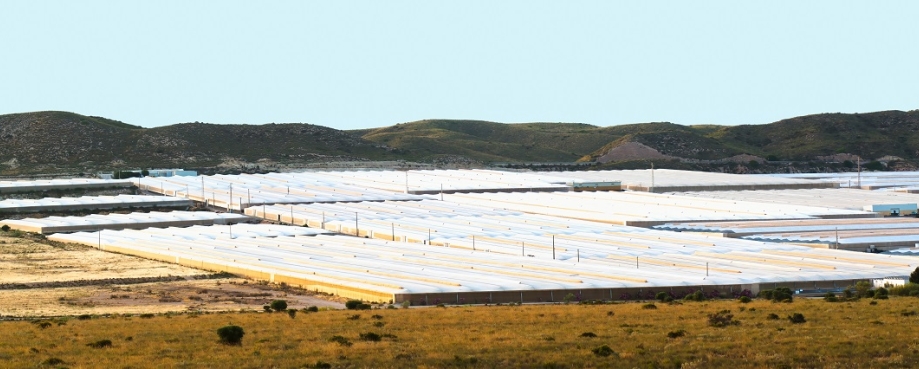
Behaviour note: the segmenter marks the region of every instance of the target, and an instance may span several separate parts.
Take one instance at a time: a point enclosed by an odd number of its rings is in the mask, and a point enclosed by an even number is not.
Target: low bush
[[[95,342],[92,342],[85,345],[92,348],[99,348],[112,347],[112,341],[107,339],[103,339]]]
[[[3,225],[0,229],[1,230],[4,232],[9,232],[11,228],[10,227],[9,225]]]
[[[584,332],[578,337],[591,338],[597,337],[597,335],[595,333],[591,332]]]
[[[319,310],[320,309],[316,306],[311,306],[307,308],[306,307],[306,311],[311,312],[318,312]]]
[[[824,300],[828,302],[837,302],[839,301],[835,294],[831,292],[827,292],[824,296]]]
[[[751,302],[752,300],[750,297],[746,296],[742,296],[737,300],[742,303],[746,303],[744,304]]]
[[[788,288],[784,287],[779,287],[772,290],[764,290],[759,293],[759,297],[776,302],[791,302],[793,299],[793,295],[792,291]]]
[[[603,357],[607,357],[612,355],[616,353],[607,345],[603,345],[603,346],[598,347],[591,350],[595,355]]]
[[[684,337],[686,333],[685,330],[676,330],[678,331],[674,331],[668,332],[667,337],[673,339],[677,338]]]
[[[643,305],[642,304],[642,309],[650,310],[657,309],[657,306],[653,303],[648,303]]]
[[[293,319],[296,317],[297,311],[298,310],[292,309],[288,310],[287,311],[287,312],[290,318]]]
[[[378,334],[372,332],[369,332],[365,333],[360,333],[359,336],[360,340],[364,341],[377,342],[382,340],[382,336]]]
[[[40,365],[47,366],[57,366],[65,364],[65,363],[66,362],[59,358],[55,357],[52,357],[41,361]]]
[[[730,310],[723,310],[716,313],[708,315],[709,326],[717,327],[721,328],[733,325],[739,325],[741,322],[733,320],[733,314],[731,314]]]
[[[229,345],[241,345],[241,340],[245,334],[243,328],[238,326],[233,325],[230,325],[219,328],[217,331],[221,343]]]
[[[798,324],[805,323],[806,321],[805,317],[800,313],[795,313],[792,315],[787,317],[789,321],[793,324]]]
[[[305,366],[307,367],[305,368],[318,369],[331,369],[332,365],[329,363],[324,362],[320,360],[317,360],[315,364]]]
[[[349,347],[353,345],[353,343],[348,340],[348,339],[344,337],[339,335],[334,335],[336,336],[332,336],[329,340],[329,342],[332,342],[337,343],[342,346]]]
[[[345,318],[348,320],[359,320],[361,317],[361,315],[359,314],[355,314]]]
[[[345,304],[346,309],[353,310],[358,309],[361,304],[362,306],[362,301],[358,300],[348,300]]]
[[[269,307],[276,312],[284,311],[287,310],[288,305],[286,301],[284,300],[275,300],[270,303]]]
[[[383,319],[383,316],[382,316],[378,314],[375,314],[371,316],[372,319],[379,320]]]
[[[767,315],[767,319],[770,320],[778,320],[779,318],[779,316],[778,315],[774,313],[771,313]]]

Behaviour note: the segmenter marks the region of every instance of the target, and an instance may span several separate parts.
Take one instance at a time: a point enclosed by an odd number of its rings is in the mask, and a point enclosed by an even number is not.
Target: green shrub
[[[674,331],[668,332],[667,337],[673,339],[677,338],[684,337],[686,333],[685,330],[676,330],[678,331]]]
[[[378,334],[372,332],[369,332],[365,333],[360,333],[359,336],[360,340],[365,341],[376,342],[381,341],[382,337]]]
[[[9,225],[3,225],[0,229],[1,230],[4,232],[9,232],[11,228],[10,227]]]
[[[708,315],[709,326],[717,327],[721,328],[733,325],[739,325],[741,322],[733,320],[733,314],[731,314],[730,310],[723,310],[716,313]]]
[[[919,267],[918,267],[910,274],[909,279],[908,279],[910,283],[919,285]]]
[[[793,299],[793,293],[789,288],[785,287],[779,287],[772,290],[764,290],[760,292],[758,296],[762,298],[770,300],[774,302],[791,302]]]
[[[229,325],[220,328],[216,331],[220,339],[220,342],[229,345],[241,345],[241,340],[245,334],[243,328],[233,325]]]
[[[86,346],[93,348],[100,348],[111,347],[112,345],[112,341],[107,339],[103,339],[98,341],[86,344]]]
[[[792,315],[787,317],[789,321],[793,324],[798,324],[805,323],[806,321],[805,317],[800,313],[795,313]]]
[[[779,316],[778,315],[774,313],[771,313],[767,315],[767,319],[770,320],[778,320],[779,318]]]
[[[345,303],[345,307],[350,310],[354,310],[359,308],[360,305],[362,305],[362,301],[358,300],[349,300]]]
[[[563,301],[566,305],[567,304],[576,299],[576,296],[572,293],[568,293],[565,297],[564,295]]]
[[[355,308],[358,310],[369,310],[373,307],[369,304],[365,304],[361,303]],[[444,307],[443,304],[438,304],[438,307]]]
[[[342,346],[348,347],[352,346],[353,343],[351,342],[346,338],[339,335],[335,335],[330,338],[329,341],[337,343]]]
[[[856,297],[862,298],[865,297],[872,297],[868,295],[871,291],[871,284],[866,281],[860,281],[853,286],[855,290]]]
[[[602,346],[601,346],[591,350],[595,355],[603,357],[607,357],[612,355],[616,353],[609,347],[610,346],[604,345]]]
[[[838,299],[835,294],[831,292],[827,292],[824,296],[824,300],[828,302],[838,302]]]
[[[739,298],[739,302],[747,304],[745,303],[748,303],[752,301],[752,300],[750,297],[746,296],[742,296]]]
[[[889,289],[889,294],[897,296],[919,296],[919,284],[910,282],[900,286],[894,286]]]
[[[643,305],[642,304],[642,309],[650,310],[657,309],[657,306],[653,303],[648,303]]]
[[[317,360],[315,364],[306,366],[307,368],[318,369],[331,369],[332,365],[329,363],[324,362],[320,360]]]
[[[288,305],[286,301],[284,300],[275,300],[270,303],[270,308],[276,312],[284,311],[287,310]]]
[[[669,293],[661,291],[656,294],[655,299],[661,302],[666,302],[667,299],[671,297],[670,296]]]
[[[306,309],[309,312],[318,312],[319,310],[320,309],[316,306],[311,306]]]
[[[296,317],[297,311],[298,310],[292,309],[288,310],[287,311],[287,312],[290,318],[293,319]]]
[[[56,366],[65,364],[65,362],[61,359],[56,357],[52,357],[41,361],[40,365],[49,366]]]

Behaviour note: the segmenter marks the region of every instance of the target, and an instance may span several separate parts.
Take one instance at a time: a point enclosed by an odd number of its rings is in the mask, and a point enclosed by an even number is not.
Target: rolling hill
[[[512,124],[467,120],[422,120],[373,129],[345,131],[303,123],[248,125],[185,123],[155,128],[144,128],[109,119],[64,112],[40,112],[0,115],[0,175],[107,170],[124,168],[183,167],[215,172],[273,170],[331,161],[404,160],[431,163],[461,163],[465,165],[486,165],[490,163],[586,162],[608,167],[646,166],[632,163],[653,160],[661,167],[709,170],[725,170],[713,167],[724,163],[777,162],[832,162],[857,155],[866,160],[881,160],[891,163],[891,168],[912,169],[919,163],[919,110],[848,114],[820,114],[797,117],[760,125],[721,126],[713,125],[687,126],[664,122],[632,124],[604,127],[580,123],[524,123]]]

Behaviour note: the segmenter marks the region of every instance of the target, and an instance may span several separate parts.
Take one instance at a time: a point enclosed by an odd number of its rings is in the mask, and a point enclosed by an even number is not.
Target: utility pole
[[[839,243],[838,228],[837,226],[835,229],[835,249],[839,250],[838,249]]]
[[[557,259],[556,258],[555,245],[555,236],[553,233],[552,238],[552,250],[553,260]]]
[[[358,237],[359,237],[359,233],[358,218],[358,212],[355,212],[355,236]]]
[[[232,206],[233,189],[232,182],[229,186],[229,201],[227,205],[228,210],[231,215],[233,211]]]
[[[860,166],[860,156],[858,156],[857,159],[857,185],[859,189],[861,189],[861,185]]]
[[[651,183],[650,192],[653,193],[654,191],[655,184],[654,171],[654,165],[652,160],[651,165]]]

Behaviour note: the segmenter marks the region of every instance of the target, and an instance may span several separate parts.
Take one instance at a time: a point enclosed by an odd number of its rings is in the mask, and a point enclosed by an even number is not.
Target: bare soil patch
[[[89,247],[70,245],[52,245],[24,238],[0,236],[0,317],[51,316],[94,314],[129,314],[195,311],[260,310],[276,298],[286,300],[291,308],[301,308],[309,306],[343,308],[343,303],[330,296],[319,295],[308,291],[252,281],[171,264],[97,250]]]

